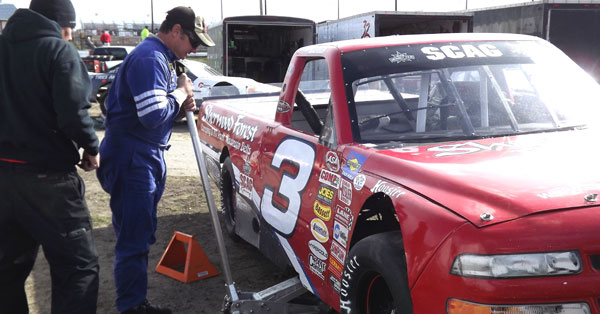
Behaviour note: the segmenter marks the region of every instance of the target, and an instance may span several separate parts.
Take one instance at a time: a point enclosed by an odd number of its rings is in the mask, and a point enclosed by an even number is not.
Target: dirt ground
[[[150,248],[148,277],[149,281],[148,298],[151,302],[169,307],[176,313],[219,313],[223,298],[226,292],[224,275],[209,212],[205,200],[190,136],[184,123],[176,125],[170,141],[172,147],[166,154],[168,177],[165,191],[158,209],[159,220],[156,234],[157,242]],[[114,306],[115,290],[113,275],[114,248],[115,238],[111,223],[111,213],[109,207],[109,195],[102,190],[93,172],[87,173],[79,171],[86,184],[86,198],[94,223],[94,235],[100,261],[100,292],[98,298],[97,314],[119,313]],[[175,230],[194,236],[212,263],[222,274],[186,284],[154,271]],[[290,277],[289,273],[279,269],[249,244],[233,242],[225,235],[226,244],[236,288],[242,291],[259,291]],[[50,276],[47,262],[41,250],[33,271],[26,282],[30,311],[34,314],[50,313]],[[89,111],[93,118],[98,118],[99,112],[96,105]],[[102,137],[104,133],[99,123],[97,130],[98,137]],[[219,204],[220,197],[214,186],[215,194],[215,201]]]

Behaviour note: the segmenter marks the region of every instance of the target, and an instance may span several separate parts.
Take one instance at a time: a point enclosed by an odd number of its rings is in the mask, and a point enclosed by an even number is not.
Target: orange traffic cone
[[[167,248],[156,267],[156,271],[180,281],[187,283],[206,278],[218,275],[219,273],[215,267],[210,262],[203,250],[193,236],[176,231]]]

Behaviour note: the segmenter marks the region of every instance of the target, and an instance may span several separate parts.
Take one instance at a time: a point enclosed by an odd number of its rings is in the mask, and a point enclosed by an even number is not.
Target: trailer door
[[[600,82],[600,37],[597,32],[600,27],[600,10],[592,9],[550,9],[548,15],[548,22],[546,39],[563,51],[586,71],[592,75],[596,80]]]

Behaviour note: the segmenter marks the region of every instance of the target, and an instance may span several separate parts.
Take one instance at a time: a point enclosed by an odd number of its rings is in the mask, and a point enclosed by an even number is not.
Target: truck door
[[[326,286],[329,247],[331,243],[333,222],[332,216],[335,196],[340,186],[341,153],[336,150],[336,143],[332,125],[331,96],[328,65],[325,59],[315,59],[305,63],[294,104],[280,103],[278,110],[293,110],[290,123],[273,128],[271,135],[264,139],[263,144],[272,155],[265,154],[261,164],[264,181],[264,187],[260,210],[265,222],[272,227],[277,234],[282,245],[304,284],[310,290]],[[305,269],[300,266],[298,260],[309,266]]]

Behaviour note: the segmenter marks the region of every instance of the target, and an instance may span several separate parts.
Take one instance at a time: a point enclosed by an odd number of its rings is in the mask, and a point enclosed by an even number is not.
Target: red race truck
[[[206,99],[201,104],[197,127],[211,178],[220,183],[224,224],[229,235],[250,242],[278,265],[294,267],[304,287],[336,310],[346,313],[529,313],[600,314],[600,171],[595,169],[600,151],[597,128],[600,89],[596,82],[553,45],[533,36],[501,34],[437,34],[396,36],[327,43],[299,48],[292,58],[279,94]]]

